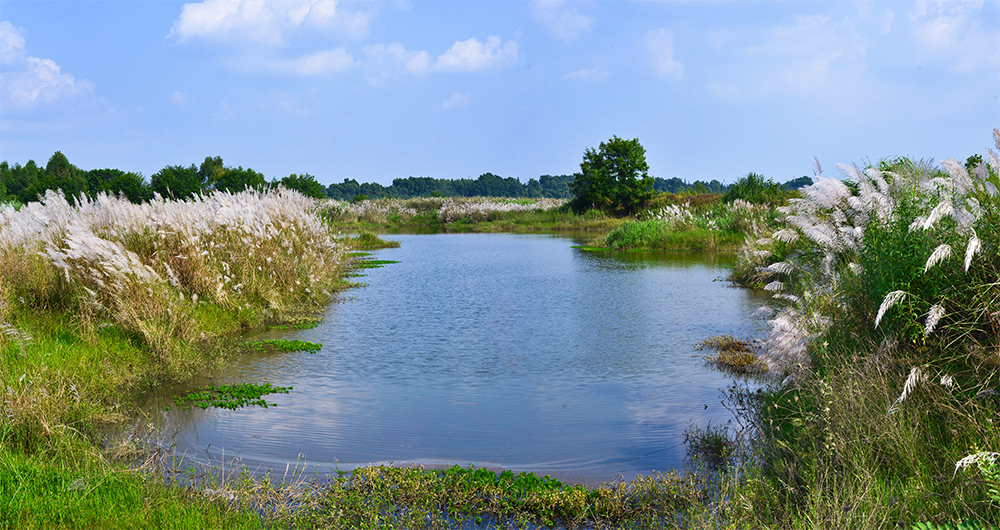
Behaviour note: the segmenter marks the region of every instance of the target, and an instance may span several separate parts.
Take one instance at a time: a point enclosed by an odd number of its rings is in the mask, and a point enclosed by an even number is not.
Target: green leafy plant
[[[316,353],[322,348],[322,344],[294,339],[289,340],[285,339],[265,339],[252,341],[244,344],[250,350],[265,352],[275,352],[279,351],[286,352],[305,351],[311,353]]]
[[[269,383],[254,384],[245,382],[230,385],[210,386],[189,392],[180,396],[174,396],[174,405],[181,406],[186,410],[193,406],[204,409],[211,407],[233,410],[247,406],[258,406],[266,408],[278,405],[274,403],[268,403],[262,396],[274,393],[281,393],[288,394],[292,387],[273,386]]]

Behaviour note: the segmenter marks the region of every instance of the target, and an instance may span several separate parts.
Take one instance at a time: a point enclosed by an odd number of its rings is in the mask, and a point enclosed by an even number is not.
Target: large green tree
[[[645,150],[637,139],[627,140],[614,136],[610,140],[601,143],[598,149],[586,148],[580,172],[575,174],[571,187],[574,197],[570,204],[571,208],[579,214],[591,209],[598,209],[610,214],[620,216],[633,214],[652,198],[654,181],[648,174],[648,166],[645,159]]]
[[[165,167],[151,177],[151,185],[152,191],[168,199],[187,199],[203,192],[207,184],[194,165],[187,167],[178,165]]]
[[[287,188],[296,190],[309,197],[316,198],[326,198],[326,191],[323,185],[316,181],[315,177],[307,172],[301,175],[292,174],[282,179],[279,184]]]

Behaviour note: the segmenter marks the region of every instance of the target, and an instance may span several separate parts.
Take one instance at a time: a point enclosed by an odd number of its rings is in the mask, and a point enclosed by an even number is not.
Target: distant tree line
[[[26,203],[36,200],[48,190],[61,190],[72,204],[81,194],[92,197],[102,192],[122,196],[135,203],[150,201],[155,192],[166,198],[183,199],[214,190],[236,192],[251,189],[262,190],[279,186],[298,190],[307,196],[322,198],[326,196],[326,190],[311,174],[294,175],[267,181],[263,175],[249,168],[225,166],[221,157],[207,157],[200,166],[167,166],[156,173],[147,181],[141,174],[114,169],[83,170],[71,164],[63,153],[57,151],[43,168],[30,159],[24,166],[17,164],[12,166],[6,161],[0,162],[0,201],[14,201]]]
[[[208,157],[200,164],[166,166],[146,180],[141,173],[129,172],[111,168],[84,170],[72,165],[63,153],[56,151],[43,168],[31,159],[24,165],[0,162],[0,201],[32,202],[49,190],[62,190],[69,201],[73,202],[81,194],[92,197],[102,192],[122,196],[136,203],[150,200],[155,192],[166,198],[184,199],[214,190],[235,192],[249,188],[263,190],[281,185],[316,198],[327,197],[346,201],[364,199],[426,197],[430,196],[453,197],[481,196],[531,198],[574,198],[573,185],[576,175],[543,175],[524,183],[513,177],[504,178],[491,173],[484,173],[476,179],[439,179],[428,177],[395,178],[388,187],[377,183],[362,183],[349,179],[325,187],[309,174],[292,174],[281,179],[267,180],[264,175],[249,168],[225,166],[221,157]],[[661,192],[698,194],[703,193],[725,194],[730,188],[717,180],[689,183],[678,178],[665,179],[657,177],[652,179],[654,191]],[[780,186],[785,189],[797,189],[813,182],[809,177],[800,177]]]
[[[402,199],[433,196],[448,197],[471,197],[478,196],[501,197],[550,198],[572,198],[570,184],[573,180],[573,175],[563,175],[557,176],[543,175],[524,183],[513,177],[503,178],[491,173],[484,173],[476,179],[461,179],[453,180],[422,177],[395,178],[389,187],[374,183],[359,184],[355,179],[345,179],[342,183],[332,184],[326,188],[326,195],[330,198],[347,201],[361,199],[398,198]]]

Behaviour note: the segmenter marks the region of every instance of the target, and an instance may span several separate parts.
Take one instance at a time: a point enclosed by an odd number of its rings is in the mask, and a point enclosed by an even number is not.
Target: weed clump
[[[174,403],[186,410],[193,406],[203,409],[211,407],[233,410],[247,406],[258,406],[266,408],[278,406],[274,403],[268,403],[262,396],[274,393],[281,393],[288,394],[292,387],[273,386],[269,383],[256,384],[244,382],[230,385],[210,386],[189,392],[180,396],[174,396]]]
[[[705,339],[696,345],[697,350],[713,350],[713,354],[704,356],[706,362],[716,368],[733,375],[749,375],[758,374],[766,370],[766,366],[757,356],[761,348],[750,339],[738,339],[730,335],[720,335]]]

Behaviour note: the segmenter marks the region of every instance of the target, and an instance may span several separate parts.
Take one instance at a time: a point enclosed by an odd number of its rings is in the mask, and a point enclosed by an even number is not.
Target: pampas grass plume
[[[905,291],[897,290],[898,291],[893,291],[887,294],[879,308],[875,322],[875,327],[877,328],[882,318],[888,310],[903,300],[907,294]]]
[[[940,262],[952,256],[952,249],[950,245],[946,244],[942,244],[934,250],[928,259],[925,265],[925,273],[928,271]]]

